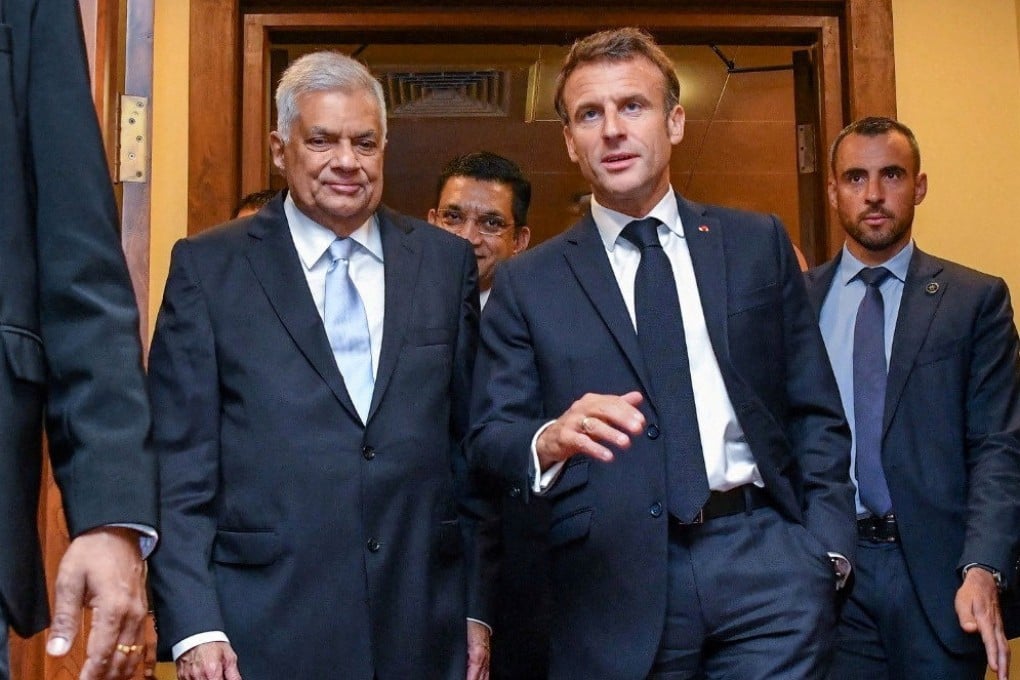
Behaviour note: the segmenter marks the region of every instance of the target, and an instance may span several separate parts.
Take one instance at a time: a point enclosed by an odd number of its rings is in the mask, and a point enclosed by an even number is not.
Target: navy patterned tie
[[[699,430],[684,329],[675,280],[670,262],[661,245],[658,234],[659,220],[654,217],[628,223],[621,235],[641,249],[641,259],[636,273],[634,297],[638,340],[652,387],[652,402],[660,420],[658,426],[664,439],[667,461],[668,506],[671,515],[685,522],[694,520],[709,497],[709,488]]]
[[[884,301],[879,287],[891,273],[883,267],[862,269],[857,276],[866,286],[865,294],[858,309],[854,332],[853,371],[857,483],[862,504],[876,516],[883,516],[892,511],[892,504],[881,460],[883,422],[887,377],[884,324]]]
[[[349,263],[351,252],[358,245],[352,238],[336,239],[329,247],[331,264],[326,276],[323,320],[336,363],[341,373],[349,395],[364,423],[367,419],[374,386],[370,337],[366,312],[362,300],[349,275]]]

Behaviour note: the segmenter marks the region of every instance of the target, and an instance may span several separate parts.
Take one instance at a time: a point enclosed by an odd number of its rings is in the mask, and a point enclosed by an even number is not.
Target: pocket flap
[[[558,546],[587,536],[590,530],[590,525],[594,509],[588,508],[576,511],[560,519],[554,519],[549,530],[549,540],[550,546]]]
[[[41,384],[46,383],[46,365],[41,340],[33,334],[23,330],[7,327],[0,330],[5,355],[14,376],[21,380]]]
[[[259,566],[271,564],[279,558],[282,551],[281,543],[277,533],[270,531],[236,531],[218,530],[216,536],[212,556],[214,562],[222,564],[229,564]]]

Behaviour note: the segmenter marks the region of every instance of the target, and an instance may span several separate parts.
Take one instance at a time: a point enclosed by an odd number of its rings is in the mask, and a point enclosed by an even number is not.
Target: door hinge
[[[148,132],[149,100],[145,96],[121,95],[119,102],[120,107],[119,124],[118,182],[146,182],[148,178],[149,138]]]

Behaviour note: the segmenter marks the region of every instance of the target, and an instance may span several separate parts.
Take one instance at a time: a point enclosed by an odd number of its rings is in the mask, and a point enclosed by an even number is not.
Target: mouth
[[[870,226],[877,227],[882,225],[892,219],[892,215],[886,212],[869,212],[871,213],[866,213],[861,216],[860,221]]]
[[[638,157],[638,154],[620,152],[606,155],[601,158],[601,165],[608,170],[613,171],[623,170],[630,167]]]
[[[353,182],[334,181],[332,182],[323,182],[323,185],[328,189],[334,193],[347,196],[358,194],[362,189],[362,184]]]

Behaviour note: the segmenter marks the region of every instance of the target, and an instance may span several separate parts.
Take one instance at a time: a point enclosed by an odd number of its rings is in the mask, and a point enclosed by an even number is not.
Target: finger
[[[63,656],[70,648],[80,627],[82,610],[84,603],[86,588],[84,574],[68,566],[65,562],[61,562],[55,582],[54,609],[46,647],[47,653],[52,656]]]
[[[143,659],[145,652],[145,646],[139,642],[131,643],[117,642],[105,676],[105,680],[127,680],[132,678],[139,662]]]
[[[236,655],[230,654],[226,661],[223,676],[225,680],[242,680],[237,661]]]
[[[96,666],[103,672],[95,676],[82,673],[81,680],[90,680],[94,677],[106,680],[119,680],[130,678],[142,657],[141,628],[144,618],[144,606],[137,592],[115,589],[102,598],[97,597],[98,605],[93,609],[92,623],[87,646],[88,659],[104,660]],[[113,644],[107,647],[107,639],[113,635]]]

